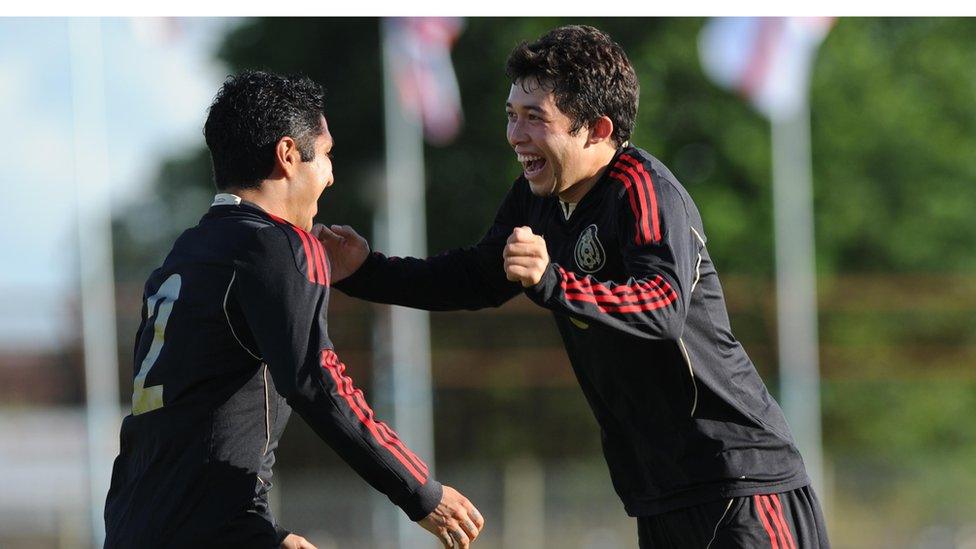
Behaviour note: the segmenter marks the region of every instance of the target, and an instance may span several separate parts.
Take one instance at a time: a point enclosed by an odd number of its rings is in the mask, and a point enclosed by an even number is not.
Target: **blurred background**
[[[0,19],[0,186],[5,213],[0,219],[0,411],[0,548],[87,547],[93,543],[91,511],[90,476],[89,402],[98,395],[86,381],[82,285],[108,281],[115,326],[88,336],[116,352],[118,388],[107,382],[119,405],[109,432],[117,453],[118,415],[128,413],[132,382],[132,344],[141,311],[142,285],[178,235],[208,209],[213,192],[202,127],[210,101],[225,77],[247,67],[306,73],[328,89],[328,124],[336,140],[335,185],[322,196],[317,222],[350,224],[373,241],[385,180],[384,76],[380,19]],[[976,219],[976,19],[847,18],[831,21],[809,51],[808,131],[815,244],[815,333],[823,459],[821,497],[834,547],[974,548],[976,540]],[[454,132],[430,129],[422,151],[427,250],[433,253],[479,240],[520,168],[505,140],[506,57],[514,46],[561,24],[586,22],[607,32],[626,49],[641,81],[640,109],[633,142],[666,163],[694,197],[704,218],[710,252],[723,282],[733,327],[774,396],[782,396],[773,198],[775,113],[755,97],[756,86],[731,84],[703,68],[706,19],[470,18],[455,22],[449,43],[463,120]],[[429,315],[432,422],[437,476],[470,496],[488,520],[478,546],[504,548],[635,548],[636,528],[611,488],[595,421],[582,397],[549,314],[521,297],[496,310]],[[389,503],[375,493],[295,416],[279,445],[274,503],[280,522],[323,548],[390,547]],[[379,366],[384,332],[375,328],[389,310],[333,293],[329,324],[338,352],[383,419],[390,417],[388,372]],[[99,276],[91,256],[111,258],[113,267]],[[109,256],[96,234],[111,234]],[[115,366],[88,349],[88,361]]]

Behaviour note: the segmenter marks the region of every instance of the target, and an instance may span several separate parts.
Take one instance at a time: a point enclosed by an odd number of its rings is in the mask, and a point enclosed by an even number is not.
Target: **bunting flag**
[[[436,145],[445,145],[454,139],[460,130],[462,122],[462,112],[459,91],[449,52],[464,26],[461,18],[418,17],[414,18],[397,18],[389,20],[389,50],[392,60],[392,71],[400,100],[405,110],[422,122],[427,141]]]
[[[755,108],[771,120],[783,120],[795,115],[806,102],[813,62],[818,48],[834,23],[834,19],[825,17],[730,17],[710,19],[705,25],[699,37],[699,54],[704,71],[714,81],[725,88],[739,92],[751,102]]]

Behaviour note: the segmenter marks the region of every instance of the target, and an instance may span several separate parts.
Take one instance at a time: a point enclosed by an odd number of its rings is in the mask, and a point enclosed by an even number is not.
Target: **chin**
[[[541,197],[546,197],[556,195],[556,185],[554,181],[550,180],[535,182],[531,180],[528,180],[531,192],[535,195]]]

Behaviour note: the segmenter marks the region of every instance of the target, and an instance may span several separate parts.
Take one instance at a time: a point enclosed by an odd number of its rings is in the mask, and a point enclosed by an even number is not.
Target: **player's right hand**
[[[484,525],[484,520],[479,512],[467,498],[449,486],[443,486],[443,494],[440,503],[427,517],[417,523],[439,539],[445,548],[466,549],[476,539]]]
[[[283,541],[280,546],[281,549],[315,549],[317,548],[301,536],[294,534],[289,534]]]
[[[333,225],[329,227],[322,224],[315,224],[312,228],[311,232],[323,245],[326,249],[330,266],[331,283],[335,283],[353,274],[363,264],[370,252],[368,242],[351,227],[347,225]]]

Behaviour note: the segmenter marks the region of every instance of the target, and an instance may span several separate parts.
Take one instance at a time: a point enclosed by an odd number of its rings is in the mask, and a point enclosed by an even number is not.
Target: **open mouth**
[[[525,176],[528,180],[539,175],[545,167],[547,162],[543,157],[535,155],[518,153],[517,155],[518,161],[522,164]]]

